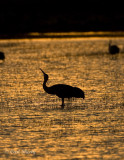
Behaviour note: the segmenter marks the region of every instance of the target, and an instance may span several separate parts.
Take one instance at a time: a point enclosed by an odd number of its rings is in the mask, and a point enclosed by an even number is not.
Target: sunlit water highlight
[[[0,40],[0,50],[5,52],[6,59],[5,62],[0,64],[0,89],[0,155],[1,159],[48,159],[52,160],[69,159],[107,159],[114,160],[112,159],[122,160],[124,157],[123,126],[124,86],[124,38],[113,38],[113,43],[117,44],[120,47],[121,53],[114,55],[110,55],[108,52],[108,38],[80,38],[75,39],[47,39],[13,40]],[[85,91],[86,100],[76,99],[71,101],[65,100],[65,109],[61,111],[61,100],[57,97],[45,93],[42,87],[43,77],[39,67],[43,69],[49,76],[48,86],[58,83],[63,83],[78,87]]]

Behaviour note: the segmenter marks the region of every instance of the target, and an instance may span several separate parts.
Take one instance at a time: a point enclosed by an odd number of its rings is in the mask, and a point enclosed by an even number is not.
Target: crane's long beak
[[[45,73],[40,67],[39,69],[43,72],[41,73],[45,74]]]

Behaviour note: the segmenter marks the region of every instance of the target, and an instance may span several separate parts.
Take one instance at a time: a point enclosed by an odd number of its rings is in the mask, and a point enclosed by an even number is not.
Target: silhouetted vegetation
[[[124,25],[123,21],[124,17],[123,8],[123,3],[122,5],[118,2],[120,1],[115,2],[101,1],[97,0],[91,1],[92,0],[83,1],[83,3],[76,1],[72,2],[58,1],[45,1],[37,0],[33,1],[17,0],[6,0],[0,2],[1,7],[0,12],[0,24],[1,28],[0,30],[0,34],[14,34],[18,33],[37,32],[49,32],[82,31],[119,31],[119,30],[123,31],[124,29]]]

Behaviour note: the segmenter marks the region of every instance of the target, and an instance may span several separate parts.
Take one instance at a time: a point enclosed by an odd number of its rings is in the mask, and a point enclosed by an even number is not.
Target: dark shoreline
[[[103,32],[105,31],[99,31],[97,32],[91,31],[89,32],[49,32],[43,33],[35,32],[27,33],[7,34],[0,34],[0,38],[1,40],[4,39],[26,39],[41,38],[81,38],[96,37],[124,37],[124,31],[114,31],[114,32],[109,31]]]

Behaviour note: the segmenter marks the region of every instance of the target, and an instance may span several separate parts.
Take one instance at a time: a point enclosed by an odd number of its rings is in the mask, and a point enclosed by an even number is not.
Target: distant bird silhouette
[[[69,86],[71,85],[61,84],[57,84],[50,87],[47,87],[46,84],[48,80],[49,77],[48,76],[42,69],[40,69],[42,72],[44,76],[43,89],[49,94],[57,95],[59,98],[62,98],[62,103],[61,108],[64,109],[64,98],[69,98],[67,99],[74,97],[79,98],[83,98],[84,100],[85,96],[84,93],[80,88]]]
[[[109,52],[110,54],[114,54],[119,53],[120,50],[118,46],[114,45],[111,45],[111,43],[113,42],[109,41]]]
[[[5,56],[3,52],[0,52],[0,60],[4,60],[5,58]]]

